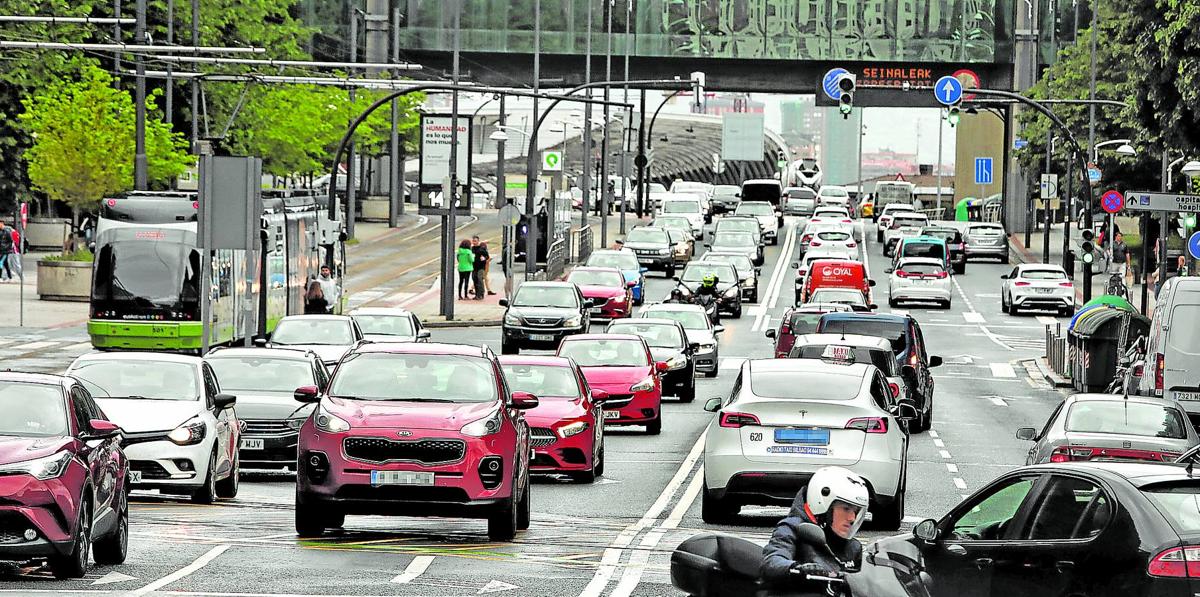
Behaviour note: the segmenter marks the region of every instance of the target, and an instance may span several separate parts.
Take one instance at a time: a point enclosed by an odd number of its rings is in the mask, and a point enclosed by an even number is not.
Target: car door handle
[[[1062,560],[1055,563],[1055,569],[1060,573],[1067,573],[1074,570],[1075,564],[1073,561]]]
[[[974,560],[975,566],[980,570],[991,568],[995,561],[991,558],[978,558]]]
[[[949,554],[957,556],[967,556],[967,550],[963,546],[956,544],[952,544],[945,547],[946,550]]]

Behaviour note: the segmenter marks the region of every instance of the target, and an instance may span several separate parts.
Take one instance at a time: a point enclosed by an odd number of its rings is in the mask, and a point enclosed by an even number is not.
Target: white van
[[[1195,323],[1200,320],[1200,277],[1184,276],[1168,279],[1160,291],[1154,308],[1146,352],[1144,370],[1139,382],[1138,393],[1178,400],[1194,424],[1200,421],[1200,334]]]
[[[691,227],[693,236],[698,240],[702,240],[705,213],[699,196],[689,193],[672,193],[664,198],[658,210],[658,215],[682,216],[687,218]]]

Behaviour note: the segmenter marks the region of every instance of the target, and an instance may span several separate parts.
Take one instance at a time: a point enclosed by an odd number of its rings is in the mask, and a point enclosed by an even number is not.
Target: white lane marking
[[[519,589],[522,587],[497,580],[491,580],[490,582],[478,591],[477,595],[507,591],[510,590]]]
[[[963,314],[964,320],[968,323],[985,323],[985,319],[982,314],[977,312],[972,311],[970,312],[964,312]]]
[[[186,577],[204,567],[231,547],[230,545],[219,545],[206,552],[186,566],[172,573],[162,577],[140,588],[128,593],[126,597],[139,597],[157,591],[162,588]]]
[[[59,342],[53,341],[36,341],[11,347],[11,350],[22,351],[32,351],[56,345]]]
[[[138,578],[113,571],[108,573],[91,583],[91,585],[105,585],[136,580]]]
[[[421,576],[433,562],[435,558],[434,556],[416,556],[409,564],[402,573],[398,575],[391,580],[392,583],[403,584],[409,583]]]
[[[953,474],[957,474],[958,472],[958,467],[956,464],[950,463],[946,463],[946,466],[949,473]]]
[[[1037,316],[1036,318],[1038,322],[1047,325],[1054,325],[1059,322],[1054,317],[1044,316]]]
[[[1016,373],[1013,367],[1008,363],[989,363],[989,366],[994,377],[1008,378],[1016,378]]]
[[[940,448],[944,448],[945,446],[944,441],[940,439],[934,439],[934,443],[936,447]]]
[[[931,438],[938,438],[939,436],[938,432],[934,430],[929,430],[928,433]]]
[[[1001,298],[1001,293],[975,293],[976,298],[981,298],[997,299]]]
[[[660,528],[669,529],[676,529],[682,520],[682,519],[696,499],[702,488],[704,477],[704,469],[702,463],[696,474],[669,515],[660,526]]]
[[[779,297],[784,279],[789,276],[784,275],[790,271],[790,264],[797,231],[796,226],[790,226],[788,230],[784,243],[775,267],[768,282],[767,291],[760,302],[761,311],[756,317],[755,321],[751,328],[752,332],[764,331],[767,321],[767,312],[775,307]]]
[[[951,459],[952,457],[948,451],[943,449],[939,451],[940,456],[944,459]]]
[[[905,310],[891,310],[890,313],[897,316],[901,317],[905,317],[908,316],[909,312]]]
[[[1008,406],[1007,402],[1002,398],[993,396],[994,397],[988,397],[990,401],[997,406],[1006,407]]]
[[[667,532],[660,529],[648,532],[639,545],[638,549],[634,551],[622,574],[621,578],[614,590],[610,593],[610,597],[629,597],[637,587],[647,566],[650,556],[661,539]]]
[[[979,327],[987,338],[1004,349],[1012,351],[1016,349],[1008,344],[998,336],[990,331],[986,325],[979,325]]]
[[[966,490],[967,486],[965,482],[962,478],[956,477],[953,480],[956,487],[960,490]]]

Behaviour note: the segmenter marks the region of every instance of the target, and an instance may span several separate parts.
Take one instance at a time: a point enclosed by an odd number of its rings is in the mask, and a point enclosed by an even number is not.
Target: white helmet
[[[835,502],[841,502],[858,510],[858,515],[849,537],[855,535],[865,520],[865,514],[870,502],[870,494],[866,482],[858,474],[841,467],[823,467],[815,472],[809,481],[805,498],[808,509],[812,516],[819,517],[829,512]]]

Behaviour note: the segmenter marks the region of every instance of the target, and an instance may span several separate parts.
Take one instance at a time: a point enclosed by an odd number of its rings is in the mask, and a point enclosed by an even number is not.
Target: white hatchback
[[[884,206],[880,212],[879,210],[876,220],[876,241],[881,243],[884,242],[885,231],[889,228],[895,215],[907,212],[917,213],[913,205],[898,203],[892,203]]]
[[[889,275],[889,306],[896,307],[903,301],[929,301],[938,303],[942,307],[948,309],[952,304],[952,286],[950,277],[941,260],[921,257],[907,257],[899,260],[895,268],[886,270]]]
[[[1061,266],[1049,264],[1022,264],[1017,266],[1009,273],[1002,276],[1002,290],[1001,295],[1002,309],[1006,314],[1017,315],[1020,309],[1052,309],[1064,316],[1068,315],[1074,310],[1075,298],[1075,290],[1072,283]]]
[[[923,228],[929,224],[929,219],[925,214],[903,212],[895,215],[892,219],[890,225],[884,233],[884,242],[883,255],[890,256],[901,239],[920,236]]]
[[[917,416],[912,402],[896,400],[883,373],[873,365],[855,362],[850,348],[832,346],[823,359],[757,359],[744,362],[730,397],[710,399],[705,409],[716,414],[705,435],[702,516],[706,523],[726,522],[746,504],[789,504],[817,469],[827,466],[844,466],[865,478],[871,490],[871,510],[876,527],[889,530],[898,529],[904,516],[908,434],[901,422]]]
[[[807,243],[806,256],[819,256],[823,258],[859,261],[858,244],[851,234],[840,228],[818,229]]]

